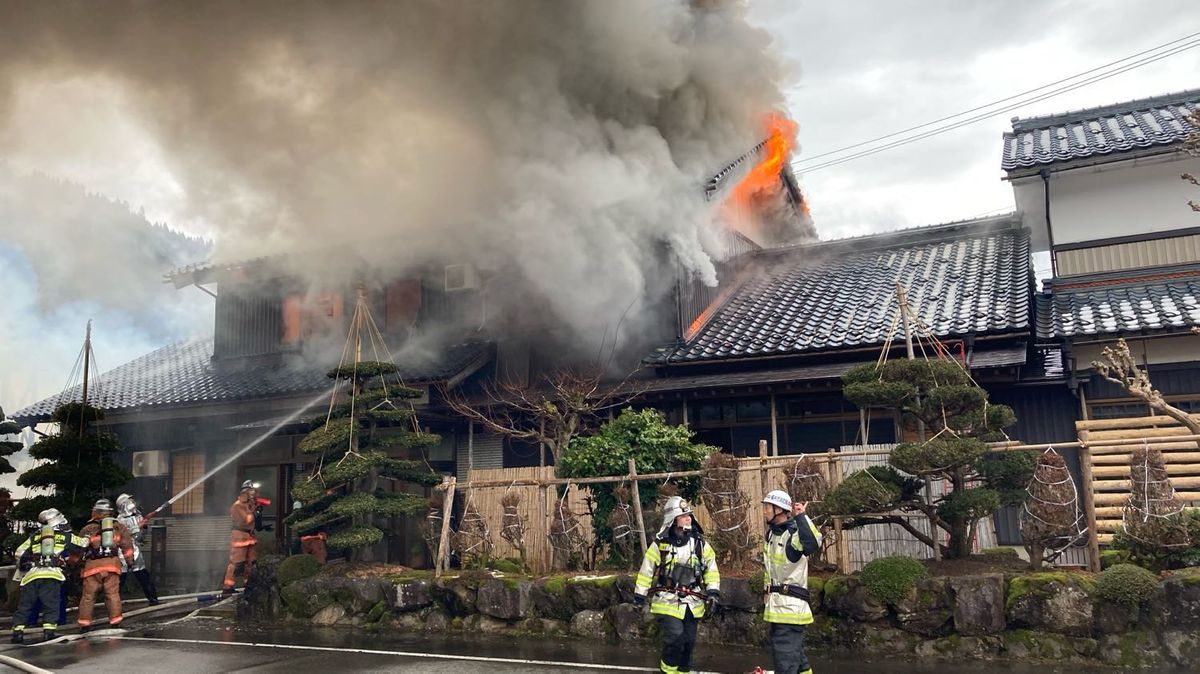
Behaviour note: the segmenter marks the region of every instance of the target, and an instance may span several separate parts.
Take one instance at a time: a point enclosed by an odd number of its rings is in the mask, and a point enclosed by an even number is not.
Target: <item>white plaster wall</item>
[[[1180,179],[1181,172],[1200,174],[1200,159],[1181,155],[1168,158],[1154,158],[1072,170],[1050,174],[1051,214],[1054,244],[1058,245],[1200,226],[1200,216],[1189,208],[1188,199],[1200,200],[1200,190]],[[1046,250],[1043,184],[1039,176],[1014,181],[1014,192],[1017,208],[1025,214],[1025,223],[1033,230],[1034,250]]]

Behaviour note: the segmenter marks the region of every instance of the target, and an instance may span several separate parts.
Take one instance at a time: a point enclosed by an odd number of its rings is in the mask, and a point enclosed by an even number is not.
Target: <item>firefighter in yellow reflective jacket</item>
[[[775,490],[768,493],[762,501],[767,528],[764,545],[764,563],[766,574],[764,621],[769,624],[775,674],[811,674],[812,670],[805,653],[804,642],[804,626],[814,622],[807,589],[808,573],[808,558],[820,550],[821,533],[805,513],[807,503],[793,503],[789,495],[783,491]]]
[[[694,523],[690,506],[679,496],[667,500],[661,528],[646,552],[636,580],[635,603],[643,606],[649,596],[651,613],[657,615],[664,640],[660,664],[661,672],[688,672],[696,637],[697,622],[720,597],[720,578],[714,551],[704,540],[702,530]]]
[[[13,617],[12,643],[24,643],[24,629],[36,605],[40,602],[43,625],[43,641],[55,639],[61,591],[65,578],[63,571],[67,555],[84,547],[87,540],[72,534],[68,521],[57,509],[52,508],[42,511],[38,519],[41,526],[27,539],[18,546],[14,554],[21,572],[19,602]]]

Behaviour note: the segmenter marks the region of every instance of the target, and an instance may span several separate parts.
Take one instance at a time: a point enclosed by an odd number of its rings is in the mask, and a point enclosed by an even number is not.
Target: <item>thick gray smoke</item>
[[[402,2],[108,3],[9,3],[0,8],[0,153],[29,141],[1,131],[25,87],[78,78],[119,92],[123,109],[153,137],[181,191],[179,211],[216,229],[217,258],[230,259],[348,245],[372,264],[385,266],[429,256],[473,261],[485,270],[515,269],[556,315],[582,330],[613,323],[648,288],[647,271],[661,261],[663,244],[688,271],[711,283],[721,245],[700,187],[708,175],[762,139],[762,116],[783,103],[768,34],[745,23],[742,2],[667,0],[510,0],[502,2],[411,0]]]

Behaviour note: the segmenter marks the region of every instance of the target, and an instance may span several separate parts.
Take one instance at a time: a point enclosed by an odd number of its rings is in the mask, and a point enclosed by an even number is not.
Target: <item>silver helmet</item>
[[[113,513],[113,507],[110,501],[102,498],[96,501],[92,508],[93,512],[104,513]]]
[[[137,505],[132,495],[123,493],[117,497],[116,502],[117,511],[122,515],[126,516],[135,514],[137,511]]]
[[[40,513],[38,517],[39,523],[53,527],[55,529],[62,529],[69,526],[67,518],[58,510],[54,508],[48,508]]]

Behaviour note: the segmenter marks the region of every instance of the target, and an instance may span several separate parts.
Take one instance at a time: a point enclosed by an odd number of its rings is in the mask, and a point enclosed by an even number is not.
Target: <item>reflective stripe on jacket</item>
[[[713,548],[697,536],[692,534],[680,545],[674,545],[666,540],[656,540],[647,550],[635,582],[635,593],[644,597],[657,582],[659,568],[665,560],[665,573],[670,574],[677,564],[691,564],[699,544],[701,551],[699,557],[703,575],[692,589],[700,593],[720,589],[720,576]],[[699,618],[704,616],[704,600],[688,594],[681,598],[676,592],[658,591],[650,598],[651,613],[665,615],[683,619],[689,607],[693,616]]]
[[[808,557],[819,552],[821,537],[819,530],[806,515],[801,515],[780,525],[768,527],[763,549],[763,558],[768,587],[788,585],[807,588],[808,574]],[[769,592],[765,603],[764,622],[800,625],[811,624],[814,620],[812,610],[808,602],[803,599],[779,592]]]
[[[49,579],[61,582],[66,580],[61,566],[44,566],[36,564],[21,576],[20,585],[23,586],[35,580],[44,579]],[[77,547],[81,548],[86,546],[87,540],[68,532],[54,532],[54,553],[57,558],[62,559],[69,548]],[[23,541],[14,552],[14,557],[19,563],[23,556],[28,555],[34,557],[35,542],[36,536]]]

